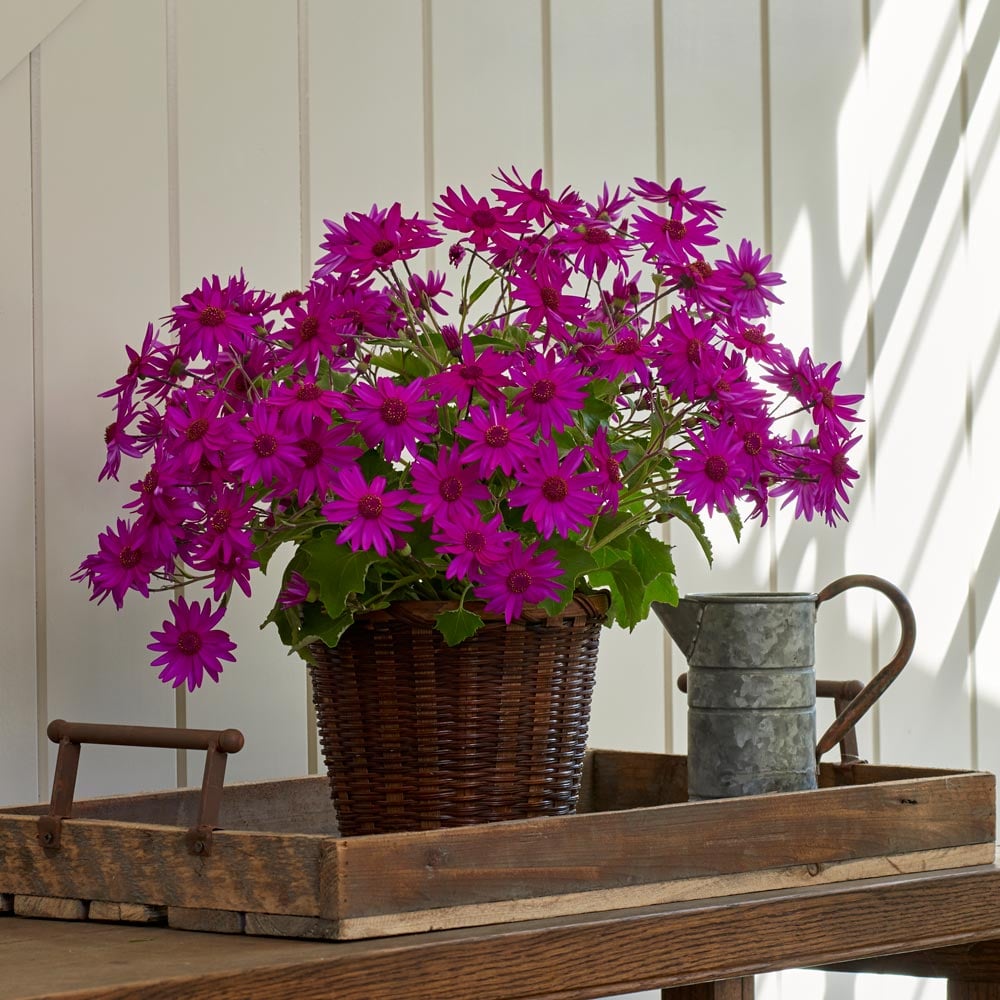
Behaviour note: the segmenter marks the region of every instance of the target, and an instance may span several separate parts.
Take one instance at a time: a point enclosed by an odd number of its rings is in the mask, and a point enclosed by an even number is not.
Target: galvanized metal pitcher
[[[895,586],[873,575],[852,575],[835,581],[818,593],[753,593],[685,595],[676,606],[654,603],[653,608],[688,661],[688,789],[691,800],[816,788],[819,757],[842,739],[895,679],[913,652],[916,625],[908,600]],[[854,587],[869,587],[889,596],[901,619],[902,635],[895,655],[843,710],[817,744],[816,733],[815,623],[818,608],[828,599]]]

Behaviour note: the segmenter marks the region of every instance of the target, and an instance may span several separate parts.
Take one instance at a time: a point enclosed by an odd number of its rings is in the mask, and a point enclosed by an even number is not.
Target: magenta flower
[[[838,438],[848,437],[847,422],[860,422],[855,407],[864,398],[862,394],[851,394],[835,395],[833,391],[839,380],[839,373],[842,363],[838,362],[828,369],[823,366],[818,367],[813,381],[816,401],[812,408],[813,419],[819,427],[831,433]]]
[[[570,224],[582,218],[581,209],[583,202],[580,196],[567,187],[557,197],[553,197],[547,188],[542,186],[542,169],[536,170],[528,183],[524,181],[516,169],[511,167],[512,177],[500,169],[494,176],[507,186],[492,189],[500,202],[509,210],[513,211],[514,217],[528,223],[543,224],[546,219],[564,224]]]
[[[477,502],[487,502],[492,498],[489,489],[478,479],[474,469],[463,466],[458,445],[454,443],[450,449],[440,449],[435,462],[423,457],[418,457],[411,467],[413,500],[422,506],[421,520],[432,519],[447,523],[463,514],[479,516]]]
[[[300,504],[306,504],[313,498],[325,498],[339,469],[356,461],[363,453],[361,448],[342,443],[353,435],[353,427],[342,424],[327,428],[323,421],[316,419],[308,435],[297,440],[295,447],[301,454],[301,463],[290,470],[283,487],[287,493],[295,493]]]
[[[574,266],[589,278],[602,278],[609,262],[625,269],[626,263],[625,255],[632,249],[633,241],[627,234],[615,228],[612,223],[598,218],[589,218],[573,226],[560,229],[554,241],[560,250],[573,257]]]
[[[245,283],[232,276],[226,287],[222,287],[218,275],[213,275],[211,280],[204,278],[199,288],[182,297],[183,305],[174,307],[171,325],[179,334],[179,352],[183,358],[191,360],[200,355],[207,361],[213,362],[221,351],[243,351],[254,336],[255,319],[234,307],[234,298],[239,299],[245,289]]]
[[[519,484],[510,490],[508,497],[511,506],[524,508],[524,516],[531,519],[546,539],[556,532],[565,539],[571,531],[582,530],[602,505],[602,497],[590,490],[604,478],[599,472],[577,472],[584,456],[582,449],[574,448],[560,461],[558,446],[550,442],[538,446],[536,459],[525,466],[518,475]]]
[[[109,527],[98,536],[99,551],[86,557],[71,578],[86,581],[92,589],[91,600],[97,599],[100,604],[110,594],[119,611],[123,606],[124,596],[130,590],[134,590],[144,597],[149,597],[149,586],[151,575],[160,565],[159,560],[146,544],[141,528],[135,523],[129,523],[118,517],[116,528]]]
[[[518,537],[516,532],[503,530],[503,519],[501,514],[497,514],[488,522],[484,522],[478,512],[463,510],[455,512],[454,517],[438,521],[432,536],[438,552],[452,557],[445,574],[447,579],[476,580],[484,567],[496,562],[504,556],[510,544]]]
[[[665,323],[659,327],[660,341],[656,361],[656,367],[659,378],[675,396],[694,400],[697,395],[697,387],[704,382],[716,378],[719,372],[719,351],[713,344],[714,327],[709,319],[695,321],[684,311],[673,308]]]
[[[354,387],[354,406],[348,417],[355,421],[366,444],[371,447],[381,444],[384,457],[391,462],[400,459],[405,449],[415,456],[418,443],[427,441],[434,432],[436,407],[433,401],[424,398],[424,381],[418,377],[403,386],[386,377],[378,377],[375,387],[359,381]]]
[[[612,380],[624,375],[632,377],[642,385],[647,386],[651,383],[650,364],[656,355],[655,344],[655,331],[641,336],[630,329],[623,329],[612,340],[601,347],[594,360],[595,371],[601,377]]]
[[[501,402],[491,403],[488,413],[483,408],[474,408],[470,411],[469,418],[458,424],[455,430],[456,434],[473,442],[462,451],[462,462],[468,464],[478,461],[480,477],[488,478],[495,469],[499,468],[509,475],[514,475],[534,454],[535,446],[530,433],[530,422],[521,414],[506,412],[506,406]]]
[[[627,448],[613,453],[608,443],[606,427],[600,426],[594,433],[592,446],[588,447],[587,452],[593,465],[599,476],[596,482],[599,497],[605,509],[611,513],[616,513],[619,505],[619,496],[622,490],[621,475],[621,464],[627,456]]]
[[[705,508],[711,513],[716,511],[724,513],[731,509],[746,480],[746,465],[743,455],[742,443],[729,426],[723,425],[714,428],[702,423],[700,436],[691,435],[692,449],[677,451],[675,460],[680,491],[691,500],[695,515]]]
[[[307,600],[310,588],[308,581],[298,571],[293,571],[289,575],[283,588],[278,595],[277,602],[283,608],[290,608],[299,606]]]
[[[468,233],[467,239],[473,248],[480,251],[492,246],[502,249],[516,247],[517,240],[524,229],[524,224],[518,219],[509,216],[502,206],[491,206],[485,197],[476,200],[463,184],[458,194],[450,186],[434,206],[435,214],[445,227],[451,230]]]
[[[527,270],[515,272],[511,285],[511,293],[515,301],[523,302],[527,308],[517,318],[527,326],[530,333],[545,323],[548,333],[561,339],[566,337],[566,324],[580,324],[588,308],[588,300],[583,296],[567,294],[571,271],[545,255],[537,257],[533,271]]]
[[[524,387],[514,398],[514,402],[531,421],[540,433],[547,436],[570,426],[574,423],[576,411],[583,410],[587,397],[586,388],[591,378],[582,373],[579,363],[572,357],[558,359],[553,350],[544,355],[536,353],[530,360],[522,357],[519,364],[511,372],[511,379],[517,385]]]
[[[221,400],[219,396],[206,397],[192,391],[169,402],[166,407],[164,429],[169,438],[167,446],[172,454],[184,465],[194,470],[204,463],[211,466],[219,465],[219,455],[229,442],[230,434],[226,419],[221,414]]]
[[[237,554],[247,556],[253,552],[253,542],[250,528],[254,515],[254,504],[245,498],[242,489],[223,488],[205,504],[203,531],[194,543],[193,556],[200,561],[220,560],[225,561],[232,560]]]
[[[727,246],[727,260],[718,260],[715,265],[720,279],[726,287],[732,313],[746,319],[769,315],[768,302],[778,303],[782,301],[771,291],[771,287],[784,283],[782,276],[778,273],[765,270],[771,260],[771,255],[762,256],[760,250],[754,249],[749,240],[742,239],[738,253],[731,246]]]
[[[241,472],[244,482],[261,484],[270,488],[277,479],[287,479],[290,468],[299,458],[295,448],[296,440],[291,433],[280,426],[280,413],[262,402],[253,405],[250,417],[246,423],[233,428],[231,443],[226,452],[226,464],[230,470]]]
[[[339,394],[319,385],[314,377],[307,377],[292,383],[273,384],[268,399],[268,403],[281,411],[283,425],[289,430],[309,435],[315,419],[328,424]]]
[[[142,346],[138,350],[126,345],[126,352],[129,362],[126,373],[116,380],[115,386],[99,394],[101,398],[116,396],[127,406],[131,401],[134,392],[138,387],[141,396],[145,397],[160,394],[162,387],[159,379],[166,374],[173,360],[173,351],[171,347],[159,341],[152,323],[148,323]]]
[[[475,392],[484,400],[490,402],[500,401],[503,397],[502,388],[510,383],[507,374],[510,360],[491,347],[487,347],[477,354],[470,337],[461,342],[460,362],[427,379],[428,388],[439,396],[442,403],[454,401],[459,408],[466,408]]]
[[[374,204],[368,214],[354,213],[345,216],[343,227],[336,227],[340,232],[330,231],[334,241],[327,257],[321,257],[318,263],[328,265],[331,270],[353,274],[362,279],[377,270],[383,270],[398,261],[411,259],[421,249],[437,245],[441,239],[429,223],[414,216],[410,219],[403,218],[400,203],[396,202],[388,210],[380,210]]]
[[[632,226],[635,237],[647,246],[643,259],[656,264],[682,263],[703,258],[700,248],[717,244],[719,239],[712,235],[717,226],[710,222],[691,220],[685,222],[678,218],[665,218],[641,207],[632,220]]]
[[[557,581],[562,571],[555,553],[550,550],[537,551],[538,542],[526,548],[518,541],[512,541],[502,558],[482,567],[482,575],[475,592],[485,603],[485,610],[503,614],[507,623],[520,616],[524,603],[535,604],[547,600],[556,600],[566,588]]]
[[[233,651],[236,647],[225,631],[215,628],[227,610],[224,605],[213,611],[207,598],[202,606],[197,600],[189,605],[182,595],[168,603],[174,620],[165,620],[161,631],[152,631],[154,642],[148,645],[149,650],[161,654],[150,661],[153,667],[163,666],[158,678],[176,688],[186,683],[189,691],[199,688],[206,672],[216,683],[223,669],[223,661],[235,662]]]
[[[385,556],[392,550],[402,548],[401,534],[411,531],[412,515],[400,506],[412,498],[406,490],[386,491],[387,482],[385,476],[376,476],[369,484],[357,466],[347,466],[333,483],[333,491],[340,499],[329,501],[322,506],[322,514],[333,523],[347,523],[337,538],[337,542],[349,544],[354,551],[374,549],[380,556]]]
[[[686,211],[697,219],[701,219],[721,215],[724,210],[716,203],[695,197],[705,190],[703,186],[685,190],[681,178],[675,178],[668,189],[655,182],[636,177],[635,182],[636,186],[629,190],[646,200],[654,202],[666,202],[670,205],[672,217],[679,217]]]

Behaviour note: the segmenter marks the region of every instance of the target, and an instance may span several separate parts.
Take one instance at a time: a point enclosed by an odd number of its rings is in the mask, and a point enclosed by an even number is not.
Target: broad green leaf
[[[481,282],[473,291],[469,297],[468,304],[471,307],[486,291],[498,278],[498,274],[494,274]]]
[[[383,351],[374,355],[371,360],[371,366],[397,375],[424,376],[431,374],[431,369],[427,362],[418,354],[414,351]]]
[[[330,618],[336,618],[344,612],[350,595],[364,592],[366,575],[370,565],[380,559],[375,551],[352,551],[350,547],[336,543],[336,530],[323,531],[315,538],[303,544],[302,550],[308,558],[308,566],[300,571],[316,591]]]
[[[671,555],[671,547],[643,530],[630,536],[629,545],[632,562],[644,582],[645,588],[642,612],[643,619],[648,615],[651,602],[655,601],[675,605],[679,598],[675,580],[675,569]]]
[[[709,564],[713,562],[712,545],[705,532],[704,524],[699,516],[694,514],[687,501],[680,497],[671,496],[660,504],[661,515],[679,520],[691,530],[702,549]]]
[[[644,592],[643,581],[635,567],[626,560],[622,559],[615,562],[608,567],[591,573],[589,578],[593,586],[607,586],[611,593],[611,605],[608,619],[630,630],[643,618],[642,611]]]
[[[483,620],[479,615],[461,607],[456,609],[443,612],[436,617],[435,626],[442,635],[449,646],[457,645],[474,634],[483,624]]]
[[[726,516],[733,530],[737,543],[741,538],[743,524],[742,519],[735,505],[727,511]]]

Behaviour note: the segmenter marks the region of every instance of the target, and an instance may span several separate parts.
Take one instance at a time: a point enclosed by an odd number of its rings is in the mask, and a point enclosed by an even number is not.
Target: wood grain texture
[[[798,890],[534,922],[512,926],[435,933],[366,942],[333,943],[185,934],[159,928],[137,930],[106,925],[6,920],[0,945],[9,1000],[43,996],[63,990],[63,1000],[131,1000],[139,994],[146,1000],[239,1000],[295,996],[299,1000],[334,996],[341,1000],[525,1000],[544,997],[574,1000],[751,975],[773,969],[813,966],[868,956],[1000,938],[1000,869],[989,868],[870,880],[832,888]]]
[[[947,1000],[1000,1000],[1000,983],[981,983],[958,981],[949,981],[947,987]]]
[[[968,774],[769,796],[675,804],[651,808],[445,830],[337,840],[337,912],[323,915],[342,918],[580,892],[718,875],[914,852],[964,844],[993,844],[995,837],[993,776]]]
[[[89,903],[88,920],[121,923],[160,924],[166,922],[166,911],[164,907],[133,903],[94,900]]]
[[[88,906],[86,901],[77,899],[16,894],[14,898],[14,911],[16,916],[45,918],[74,921],[87,919]]]
[[[167,924],[174,929],[192,931],[202,931],[220,934],[242,934],[244,927],[244,917],[242,913],[229,910],[167,906]]]
[[[244,932],[249,935],[325,940],[334,940],[337,936],[337,926],[334,922],[312,917],[305,917],[274,914],[246,913],[244,924]]]
[[[324,838],[305,835],[215,832],[211,857],[188,855],[183,831],[170,828],[74,819],[63,823],[61,851],[44,851],[37,844],[35,822],[31,817],[9,816],[0,821],[0,884],[5,892],[138,902],[152,905],[205,906],[245,911],[315,915],[319,908],[318,870],[320,847]]]

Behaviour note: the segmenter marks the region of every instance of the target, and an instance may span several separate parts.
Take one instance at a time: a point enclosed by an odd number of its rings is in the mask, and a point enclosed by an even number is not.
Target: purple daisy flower
[[[223,289],[218,275],[213,275],[211,279],[203,278],[201,286],[181,298],[183,304],[173,308],[171,326],[179,334],[179,352],[182,358],[190,360],[200,355],[208,362],[214,362],[221,351],[234,350],[241,353],[254,336],[255,319],[234,308],[233,299],[246,285],[233,276]]]
[[[526,324],[529,332],[533,332],[545,322],[548,333],[556,337],[565,338],[567,323],[577,325],[581,323],[588,306],[586,297],[567,294],[571,271],[548,256],[538,256],[533,270],[526,268],[514,273],[511,282],[511,294],[514,300],[525,304],[526,309],[517,316],[518,322]]]
[[[506,374],[511,360],[491,347],[484,348],[478,355],[470,338],[466,337],[461,343],[460,362],[427,379],[428,389],[438,394],[442,403],[454,401],[459,409],[467,407],[474,393],[478,393],[484,400],[492,402],[502,400],[502,388],[510,383]]]
[[[280,426],[280,413],[265,403],[254,403],[248,422],[232,428],[230,445],[225,453],[225,461],[229,470],[240,472],[244,482],[270,486],[277,480],[286,480],[290,469],[298,460],[299,456],[295,448],[296,441],[293,435]]]
[[[355,422],[366,444],[371,448],[381,443],[385,459],[397,461],[405,449],[415,456],[418,443],[428,441],[436,429],[436,404],[431,400],[422,398],[424,391],[424,379],[416,378],[407,385],[398,385],[391,378],[379,377],[374,387],[360,381],[353,387],[354,405],[348,417]]]
[[[815,423],[838,438],[848,437],[849,433],[845,422],[860,422],[861,418],[857,416],[855,405],[864,398],[862,394],[835,395],[833,391],[838,382],[842,362],[838,362],[828,369],[822,366],[816,370],[814,382],[816,397],[816,401],[812,408],[812,413]]]
[[[612,223],[596,217],[592,217],[573,226],[564,228],[559,231],[554,241],[560,250],[573,257],[574,266],[590,279],[602,277],[609,263],[624,269],[626,265],[625,254],[631,250],[634,242],[631,237],[615,228]]]
[[[516,532],[502,530],[503,519],[501,514],[497,514],[488,522],[484,522],[478,512],[456,511],[454,517],[438,523],[432,535],[438,553],[453,556],[446,570],[446,579],[476,580],[483,567],[494,563],[503,557],[509,544],[518,537]]]
[[[463,466],[458,444],[453,444],[450,449],[440,449],[435,462],[425,457],[418,457],[411,467],[412,485],[414,501],[422,506],[421,520],[432,519],[446,523],[463,514],[479,516],[476,502],[486,502],[492,498],[487,486],[479,480],[474,469]]]
[[[501,169],[493,176],[507,186],[491,189],[508,210],[512,210],[515,217],[529,223],[542,224],[547,219],[564,224],[570,224],[581,219],[583,200],[567,186],[558,197],[553,197],[547,188],[542,186],[542,169],[536,170],[528,183],[523,180],[516,168],[511,167],[512,178]]]
[[[284,485],[287,493],[296,492],[299,504],[304,504],[314,497],[325,498],[338,470],[356,461],[363,453],[361,448],[342,443],[353,434],[353,427],[344,424],[328,427],[323,421],[316,419],[309,435],[296,440],[296,448],[301,454],[301,463],[292,468]]]
[[[485,601],[485,610],[503,614],[508,624],[520,615],[525,603],[536,604],[542,601],[558,599],[565,587],[557,582],[562,570],[553,550],[537,552],[538,542],[526,548],[517,540],[513,540],[500,559],[483,567],[481,580],[476,587],[476,595]]]
[[[189,391],[169,402],[165,411],[164,429],[168,437],[165,447],[182,464],[192,469],[198,468],[202,462],[215,467],[219,464],[219,455],[230,441],[228,422],[220,413],[222,401],[218,395],[207,397],[195,391]]]
[[[223,669],[222,661],[235,662],[233,651],[236,647],[226,631],[214,628],[224,616],[226,609],[223,605],[212,612],[210,602],[206,599],[203,605],[196,601],[189,605],[182,595],[168,603],[174,618],[163,622],[163,631],[152,631],[151,636],[155,641],[146,648],[161,654],[150,662],[153,667],[163,666],[158,678],[176,688],[186,683],[190,692],[200,687],[205,673],[217,682]]]
[[[584,457],[583,449],[574,448],[560,461],[558,448],[552,441],[538,446],[536,459],[525,466],[518,474],[519,484],[510,490],[508,497],[511,506],[524,507],[524,517],[532,520],[545,539],[557,532],[565,539],[570,532],[584,528],[603,502],[601,497],[590,490],[604,478],[599,472],[576,472]]]
[[[473,408],[466,420],[458,424],[454,433],[472,442],[462,451],[462,463],[479,462],[479,475],[487,479],[495,469],[500,468],[508,475],[514,475],[534,455],[535,445],[531,437],[531,426],[526,417],[518,413],[508,413],[503,401],[491,403],[488,413],[483,408]]]
[[[640,208],[632,218],[632,229],[637,239],[647,247],[642,259],[653,264],[681,264],[702,258],[701,247],[715,245],[720,241],[712,234],[717,227],[711,222],[692,220],[685,222],[680,218],[665,218],[645,208]]]
[[[475,250],[483,251],[491,246],[501,249],[509,250],[514,248],[525,227],[523,221],[508,215],[506,209],[500,206],[491,206],[485,197],[475,199],[465,186],[461,185],[459,194],[449,186],[434,207],[436,216],[447,229],[470,234],[466,238]]]
[[[695,322],[688,313],[682,310],[672,309],[670,316],[658,329],[660,334],[659,347],[655,361],[658,376],[661,382],[668,387],[674,396],[694,400],[697,396],[697,387],[716,376],[719,364],[719,352],[712,342],[716,331],[711,321],[706,319]]]
[[[669,188],[664,188],[658,183],[636,177],[635,180],[636,186],[629,190],[650,202],[666,202],[670,205],[672,217],[679,217],[686,211],[698,219],[721,215],[724,210],[717,203],[695,197],[705,190],[703,186],[685,190],[681,178],[675,178]]]
[[[329,423],[338,395],[334,391],[320,387],[314,378],[308,377],[293,383],[284,383],[272,386],[268,398],[268,403],[281,411],[283,425],[291,431],[297,431],[303,434],[309,434],[315,419]]]
[[[71,579],[86,581],[92,589],[91,599],[103,603],[109,593],[119,611],[122,607],[126,591],[133,590],[148,598],[151,574],[160,566],[160,560],[147,544],[142,528],[138,523],[130,523],[118,517],[116,529],[110,526],[98,536],[99,552],[87,556]]]
[[[290,608],[299,606],[307,600],[310,588],[308,581],[298,571],[291,571],[277,599],[278,604],[283,608]]]
[[[380,556],[385,556],[392,550],[402,547],[401,534],[410,531],[413,515],[401,509],[402,504],[413,499],[406,490],[386,491],[386,477],[376,475],[369,485],[358,467],[352,465],[343,470],[333,484],[333,491],[340,499],[332,500],[323,505],[322,514],[333,523],[348,522],[338,536],[337,543],[348,543],[354,551],[374,549]]]
[[[511,380],[524,388],[514,397],[514,401],[542,434],[547,435],[554,431],[560,431],[574,423],[573,411],[582,410],[587,398],[586,388],[590,379],[581,373],[579,364],[572,358],[558,359],[553,350],[544,355],[533,355],[530,360],[522,357],[519,365],[511,369]]]
[[[747,473],[741,440],[728,425],[712,426],[702,423],[700,437],[691,434],[692,449],[677,451],[676,456],[676,467],[680,490],[692,502],[695,515],[705,507],[710,514],[716,511],[724,513],[731,509],[738,494],[747,480]]]
[[[765,270],[772,259],[770,254],[762,257],[760,249],[754,249],[749,240],[742,238],[738,252],[731,246],[726,246],[728,260],[718,260],[715,265],[719,278],[726,288],[732,314],[746,319],[769,315],[768,302],[780,304],[781,300],[771,291],[771,287],[785,283],[780,273]]]
[[[609,512],[614,513],[618,511],[619,495],[622,489],[621,476],[621,464],[628,454],[626,448],[616,452],[611,451],[605,427],[601,426],[594,432],[593,443],[587,450],[589,457],[600,477],[597,481],[598,495],[602,503]]]

